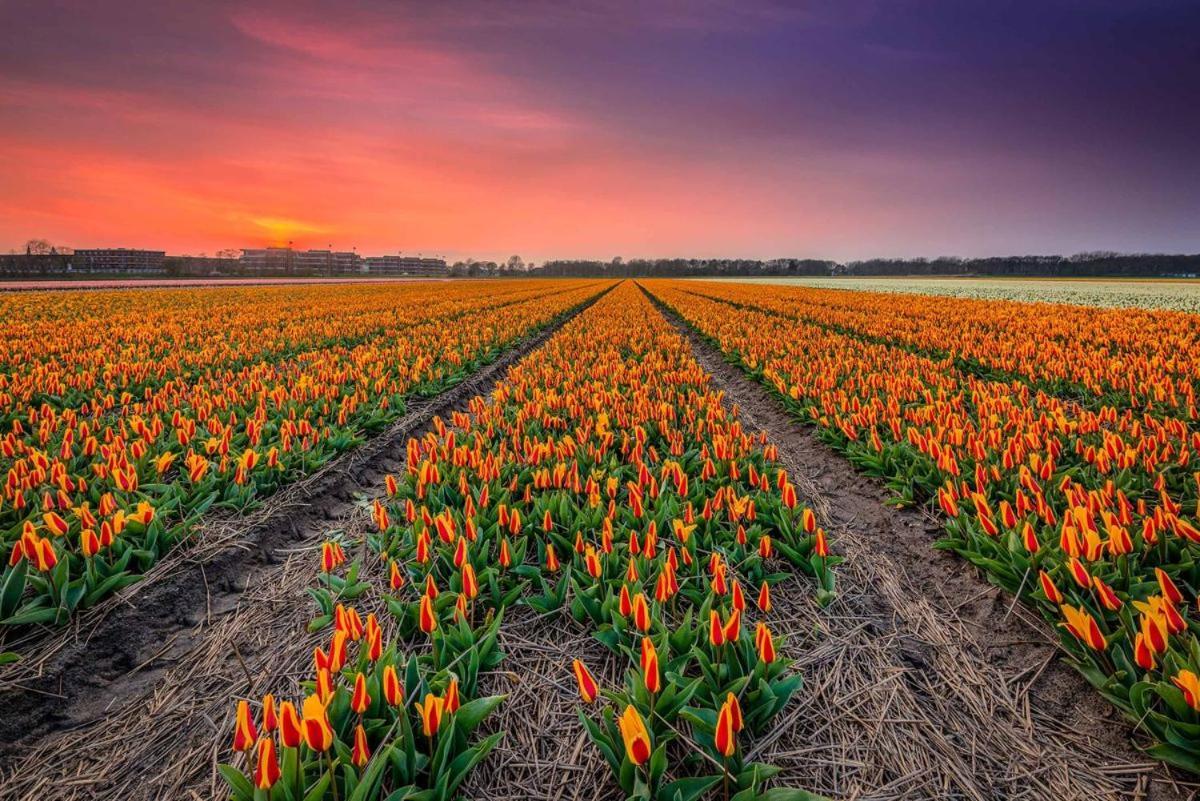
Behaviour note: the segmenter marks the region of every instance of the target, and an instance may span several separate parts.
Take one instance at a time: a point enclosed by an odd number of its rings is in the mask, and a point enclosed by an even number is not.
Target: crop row
[[[823,437],[860,468],[885,479],[902,500],[932,504],[944,514],[947,534],[943,543],[985,570],[993,581],[1039,608],[1058,628],[1073,663],[1099,691],[1156,741],[1149,752],[1178,766],[1200,773],[1200,625],[1192,611],[1200,581],[1200,524],[1196,519],[1200,472],[1200,439],[1179,420],[1106,408],[1094,410],[1038,392],[1021,383],[989,381],[888,342],[855,337],[786,315],[755,310],[744,288],[705,287],[706,298],[691,291],[695,284],[656,281],[648,289],[769,387],[797,417],[818,426]]]
[[[950,361],[959,368],[986,378],[1024,381],[1049,393],[1074,397],[1095,408],[1104,405],[1177,417],[1194,424],[1198,417],[1197,384],[1200,373],[1200,329],[1193,314],[1161,310],[1100,309],[1066,305],[1032,305],[1027,303],[807,288],[704,283],[692,283],[687,290],[707,297],[784,315],[860,337],[910,347],[922,355]]]
[[[244,510],[266,493],[315,469],[403,414],[407,397],[437,392],[497,357],[499,350],[598,293],[601,285],[558,282],[490,285],[423,285],[137,292],[29,294],[2,301],[25,314],[5,321],[0,397],[0,544],[8,558],[0,578],[0,628],[55,622],[136,580],[170,548],[190,533],[200,515],[210,509]],[[281,317],[271,306],[285,300]]]
[[[512,369],[494,391],[407,446],[405,473],[387,479],[384,500],[375,501],[365,563],[360,543],[333,538],[325,544],[314,629],[328,631],[329,646],[318,650],[300,704],[277,705],[273,698],[239,703],[233,747],[239,767],[223,766],[234,797],[448,799],[501,736],[474,733],[501,698],[479,696],[479,674],[502,663],[496,637],[507,607],[525,603],[543,615],[570,615],[629,666],[620,686],[602,686],[584,662],[560,666],[579,686],[583,722],[627,798],[686,801],[723,788],[724,798],[798,800],[812,797],[788,788],[765,789],[776,769],[745,757],[747,744],[767,732],[800,683],[769,624],[773,589],[795,568],[814,577],[822,601],[832,592],[834,557],[812,513],[804,508],[765,436],[746,433],[681,338],[632,284],[625,283],[607,295]],[[359,615],[370,603],[388,619]],[[379,579],[363,578],[378,565]]]

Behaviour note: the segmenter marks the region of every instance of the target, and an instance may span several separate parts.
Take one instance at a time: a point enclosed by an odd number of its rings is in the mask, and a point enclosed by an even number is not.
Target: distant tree
[[[48,255],[54,251],[54,247],[47,239],[29,239],[25,244],[26,253],[30,255]]]
[[[522,259],[519,255],[511,255],[505,264],[505,267],[508,272],[523,272],[525,269],[525,265]]]
[[[241,251],[236,248],[227,248],[216,251],[215,257],[220,258],[235,259],[240,257]]]

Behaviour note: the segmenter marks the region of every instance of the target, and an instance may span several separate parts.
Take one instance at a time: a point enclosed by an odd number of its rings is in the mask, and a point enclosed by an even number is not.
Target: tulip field
[[[494,643],[507,606],[521,601],[546,614],[568,614],[594,628],[596,638],[631,665],[621,686],[601,686],[583,661],[562,666],[576,681],[590,739],[611,766],[613,778],[627,798],[694,800],[720,785],[728,797],[760,798],[775,769],[742,758],[744,742],[769,729],[801,682],[778,652],[770,626],[771,587],[788,569],[810,573],[822,594],[833,591],[829,543],[762,438],[747,433],[714,393],[686,343],[632,284],[625,282],[516,367],[488,398],[407,446],[405,474],[387,478],[384,500],[374,502],[370,556],[387,564],[387,605],[398,639],[426,646],[415,653],[384,640],[377,617],[361,618],[351,601],[365,591],[351,543],[323,543],[314,626],[329,631],[328,647],[317,648],[303,699],[238,704],[233,750],[247,753],[242,769],[223,767],[236,799],[277,787],[281,798],[335,797],[448,799],[501,736],[475,737],[474,731],[503,698],[477,696],[478,674],[504,661]],[[799,789],[771,797],[810,798]]]
[[[1087,681],[1155,740],[1148,753],[1192,772],[1200,772],[1200,646],[1197,601],[1200,547],[1200,439],[1196,395],[1200,363],[1200,324],[1187,313],[1054,307],[1054,315],[1021,304],[723,284],[647,282],[649,289],[777,394],[799,419],[819,427],[825,440],[863,470],[884,480],[902,503],[934,504],[945,517],[946,534],[939,547],[953,549],[985,571],[991,580],[1038,607],[1061,632],[1063,647]]]
[[[778,284],[816,288],[854,290],[876,293],[897,293],[995,300],[1019,301],[1106,307],[1133,307],[1200,312],[1200,282],[1186,278],[1049,278],[986,276],[836,276],[798,276],[750,279],[759,284]]]
[[[0,298],[0,430],[0,458],[5,478],[0,497],[0,536],[10,556],[0,582],[0,629],[57,622],[134,582],[167,550],[188,535],[189,525],[209,510],[242,510],[292,478],[311,471],[402,413],[406,394],[429,394],[465,375],[505,345],[593,294],[598,288],[566,283],[551,288],[514,283],[492,286],[487,293],[466,286],[374,287],[250,289],[211,294],[202,290],[94,293],[16,294]],[[452,324],[469,315],[469,324]]]
[[[848,536],[869,523],[831,511],[813,461],[849,466],[891,506],[922,524],[921,552],[1002,598],[997,617],[1027,608],[1027,637],[1040,637],[1086,698],[1102,700],[1112,719],[1074,718],[1045,733],[1013,727],[1070,755],[1096,725],[1117,731],[1124,748],[1072,780],[1055,775],[1059,757],[1020,767],[1030,797],[1098,782],[1077,798],[1182,798],[1200,773],[1200,412],[1200,318],[1183,311],[1105,308],[726,281],[527,279],[10,293],[0,299],[0,704],[36,689],[48,722],[20,743],[0,743],[0,798],[40,798],[226,797],[239,801],[450,801],[502,783],[523,718],[504,682],[532,685],[537,705],[557,705],[571,725],[535,737],[568,741],[561,764],[545,765],[546,789],[503,796],[668,801],[817,801],[829,797],[1009,798],[983,773],[936,796],[880,748],[878,772],[863,771],[880,726],[910,726],[912,714],[838,688],[818,666],[855,656],[826,641],[845,631],[903,640],[894,668],[871,679],[900,693],[935,662],[900,614],[871,616],[876,589],[851,567],[870,556]],[[296,488],[370,445],[386,445],[373,473],[350,473],[341,513],[310,516],[288,544],[224,590],[238,608],[223,609],[206,573],[192,620],[155,622],[163,641],[77,693],[52,674],[83,676],[155,570],[200,548],[211,520],[237,521],[310,503]],[[134,719],[169,767],[119,765],[128,787],[97,780],[113,751],[88,750]],[[505,634],[533,617],[591,644],[536,671]],[[218,621],[248,609],[271,635],[268,660]],[[963,601],[896,575],[904,590],[952,618]],[[829,708],[867,757],[826,749]],[[1033,686],[1047,666],[992,665],[1000,681]],[[69,640],[73,674],[37,659]],[[405,413],[458,388],[467,393],[416,420]],[[947,740],[971,767],[980,744],[970,735]],[[138,783],[182,772],[169,793]],[[769,425],[739,398],[775,409]]]

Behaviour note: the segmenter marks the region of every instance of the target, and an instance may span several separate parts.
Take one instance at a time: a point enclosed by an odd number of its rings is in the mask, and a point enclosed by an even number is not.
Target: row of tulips
[[[500,696],[475,697],[479,672],[494,667],[502,658],[496,647],[500,616],[472,629],[463,618],[443,624],[439,651],[410,647],[406,657],[400,647],[414,645],[396,636],[394,624],[385,616],[383,624],[374,612],[362,616],[356,604],[370,604],[388,590],[387,583],[362,579],[363,562],[347,560],[343,542],[331,539],[322,544],[318,585],[311,589],[321,609],[309,628],[327,635],[327,645],[314,648],[311,674],[300,684],[297,699],[279,700],[273,694],[237,701],[231,746],[232,762],[218,766],[235,801],[364,801],[381,798],[416,801],[447,801],[457,796],[460,785],[503,735],[478,736],[477,729],[504,699]]]
[[[632,284],[624,284],[512,370],[493,396],[407,448],[407,474],[388,484],[389,504],[379,510],[377,549],[387,561],[394,583],[411,594],[391,604],[397,619],[429,634],[438,652],[438,615],[466,617],[524,602],[543,614],[568,614],[594,629],[597,639],[632,665],[622,687],[601,687],[582,661],[570,666],[585,704],[600,708],[582,718],[627,798],[688,799],[719,785],[745,799],[759,797],[774,769],[742,758],[741,744],[751,732],[762,734],[799,686],[766,623],[771,585],[784,578],[781,558],[815,576],[822,599],[832,591],[832,558],[814,516],[798,504],[795,488],[774,462],[773,446],[743,431],[681,339]]]
[[[1200,624],[1194,611],[1200,579],[1200,530],[1196,501],[1200,484],[1200,441],[1181,422],[1107,408],[1093,409],[1032,390],[1021,383],[988,381],[900,347],[848,335],[744,302],[747,289],[706,285],[701,295],[682,282],[647,282],[647,288],[771,389],[800,419],[817,425],[823,437],[860,468],[886,480],[902,501],[928,503],[944,515],[947,535],[943,543],[985,570],[993,581],[1039,608],[1062,632],[1063,645],[1078,669],[1110,700],[1154,740],[1149,753],[1185,769],[1200,772]]]
[[[925,295],[907,295],[779,286],[767,291],[757,286],[698,283],[688,288],[699,294],[797,318],[859,337],[905,346],[935,359],[945,358],[962,370],[997,380],[1021,380],[1052,394],[1074,397],[1097,408],[1103,405],[1178,417],[1194,424],[1198,417],[1197,390],[1200,373],[1200,335],[1194,314],[1179,311],[1118,309],[981,300]]]
[[[0,365],[0,538],[7,560],[0,575],[0,628],[65,621],[72,613],[135,581],[167,550],[191,532],[195,521],[209,509],[244,510],[265,494],[315,469],[404,413],[406,397],[437,392],[497,357],[501,349],[599,293],[601,284],[545,281],[488,285],[423,284],[112,293],[100,292],[35,294],[0,300],[29,314],[2,322],[5,364]],[[82,328],[67,316],[81,312],[81,294],[93,307]],[[285,300],[285,323],[273,324],[271,304]]]
[[[814,575],[821,599],[830,597],[834,557],[811,511],[802,507],[769,442],[746,433],[691,356],[689,348],[632,284],[623,284],[513,368],[493,393],[407,446],[405,474],[387,478],[384,501],[373,505],[375,531],[369,538],[397,636],[410,644],[435,688],[455,679],[461,699],[472,697],[478,671],[497,664],[495,629],[509,604],[524,603],[546,615],[571,615],[631,666],[621,686],[602,687],[583,661],[561,667],[578,682],[584,723],[627,798],[682,801],[719,793],[742,800],[811,798],[800,790],[765,788],[777,770],[747,757],[747,744],[766,731],[800,685],[768,624],[773,585],[787,577],[786,565]],[[348,614],[342,605],[364,590],[357,568],[335,576],[347,547],[331,542],[324,556],[328,579],[315,593],[320,613],[313,626],[343,629]],[[409,798],[411,777],[383,768],[380,797]],[[381,738],[381,726],[365,733],[367,751],[394,750],[405,737]],[[353,757],[351,731],[341,747]]]

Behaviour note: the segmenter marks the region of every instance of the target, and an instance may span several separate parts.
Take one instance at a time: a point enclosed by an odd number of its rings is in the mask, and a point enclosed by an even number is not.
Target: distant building
[[[341,252],[326,250],[309,250],[295,253],[297,271],[306,274],[325,274],[332,275],[359,272],[362,267],[362,258],[355,252]]]
[[[165,270],[169,275],[190,276],[235,275],[240,272],[240,264],[238,259],[234,258],[193,256],[167,256],[164,261]]]
[[[243,272],[254,274],[268,273],[275,274],[290,274],[295,272],[295,253],[291,248],[279,247],[271,247],[258,249],[243,249],[240,263]]]
[[[444,276],[448,274],[448,268],[446,263],[443,259],[435,258],[424,258],[396,255],[369,256],[363,260],[367,271],[371,276],[380,275],[437,276]]]
[[[284,247],[270,247],[261,249],[244,249],[240,261],[242,271],[248,273],[268,274],[325,275],[348,274],[363,271],[362,258],[357,253],[325,250],[314,250],[300,251]]]
[[[55,253],[45,254],[22,253],[24,254],[0,254],[0,277],[31,276],[41,276],[70,273],[72,269],[72,255]]]
[[[165,272],[165,251],[118,248],[103,248],[101,249],[76,249],[72,261],[74,272],[152,274]]]

